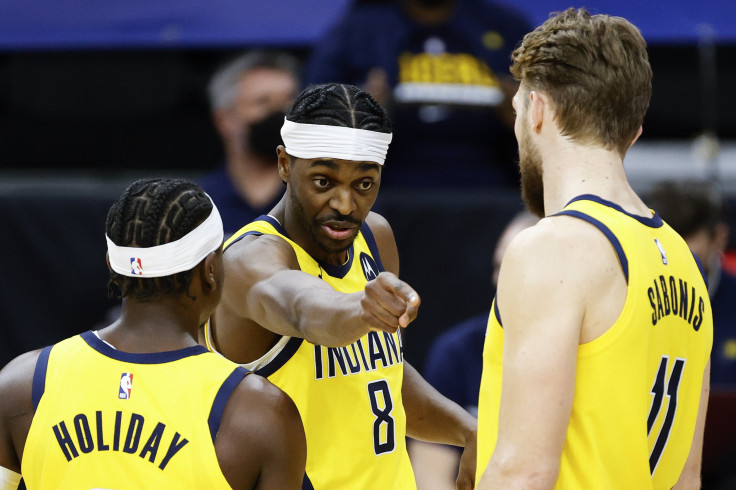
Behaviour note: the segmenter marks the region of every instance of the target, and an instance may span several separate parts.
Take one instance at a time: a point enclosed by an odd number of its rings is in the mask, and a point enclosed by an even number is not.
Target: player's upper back
[[[634,216],[613,203],[594,196],[584,195],[572,200],[560,214],[580,219],[594,226],[606,237],[615,253],[627,287],[625,302],[615,321],[603,334],[579,346],[575,398],[561,474],[574,479],[575,469],[598,448],[603,456],[606,446],[615,447],[623,442],[631,458],[605,456],[610,474],[651,476],[653,488],[670,488],[678,479],[688,455],[698,412],[704,370],[709,358],[712,341],[712,314],[703,270],[683,239],[657,216]],[[593,424],[590,413],[616,420],[615,429],[603,429],[595,435],[596,441],[587,440],[586,424]],[[584,447],[595,448],[583,458]],[[648,460],[649,465],[637,466]]]
[[[22,460],[22,473],[29,488],[43,488],[50,485],[66,488],[230,488],[218,465],[214,443],[222,414],[230,394],[246,374],[245,370],[199,346],[161,353],[135,354],[117,351],[89,331],[43,350],[37,363],[33,383],[33,400],[35,411]]]

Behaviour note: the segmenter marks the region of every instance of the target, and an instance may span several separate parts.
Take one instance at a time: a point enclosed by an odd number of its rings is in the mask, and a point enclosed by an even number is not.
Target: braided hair
[[[328,83],[329,84],[313,85],[308,87],[301,92],[286,114],[288,120],[297,123],[326,125],[362,129],[384,133],[390,133],[392,129],[391,120],[386,110],[367,92],[355,86],[346,84]]]
[[[200,187],[195,183],[182,179],[157,178],[139,180],[130,185],[119,199],[109,210],[106,223],[106,234],[117,246],[134,247],[150,247],[165,244],[180,239],[199,225],[210,215],[213,207],[211,201]],[[108,293],[110,297],[116,296],[121,297],[131,296],[137,299],[148,299],[163,295],[175,296],[183,291],[189,298],[189,292],[192,270],[182,272],[163,277],[149,278],[138,278],[123,276],[111,270],[108,285]],[[116,295],[114,285],[118,288],[120,294]]]

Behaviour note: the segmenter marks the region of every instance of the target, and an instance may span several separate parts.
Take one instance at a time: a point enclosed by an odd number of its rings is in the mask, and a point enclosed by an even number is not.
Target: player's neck
[[[559,212],[571,199],[584,194],[591,194],[616,203],[632,214],[644,215],[648,214],[648,209],[632,189],[626,175],[622,159],[617,152],[597,146],[579,144],[567,142],[546,153],[543,165],[544,169],[544,182],[545,214],[549,215]]]
[[[110,326],[100,331],[100,337],[111,344],[117,349],[125,352],[138,353],[150,353],[177,350],[196,345],[199,319],[191,308],[181,307],[180,300],[171,298],[152,301],[141,301],[133,299],[124,300],[120,318]]]

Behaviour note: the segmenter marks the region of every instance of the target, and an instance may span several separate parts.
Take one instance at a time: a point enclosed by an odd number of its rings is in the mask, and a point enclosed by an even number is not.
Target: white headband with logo
[[[178,240],[164,244],[147,248],[118,246],[106,235],[108,254],[111,268],[117,273],[125,276],[147,278],[162,277],[189,270],[201,262],[209,253],[221,247],[224,236],[222,220],[216,206],[212,203],[213,207],[209,217],[197,227]]]
[[[308,159],[326,157],[356,161],[369,161],[383,166],[389,144],[392,139],[392,134],[353,128],[324,125],[296,123],[285,119],[281,134],[287,153],[295,157]]]

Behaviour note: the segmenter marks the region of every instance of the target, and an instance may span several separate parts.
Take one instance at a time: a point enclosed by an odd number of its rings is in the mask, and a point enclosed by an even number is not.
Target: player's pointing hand
[[[398,327],[406,327],[416,318],[421,300],[418,294],[414,289],[391,272],[382,272],[377,278],[367,283],[361,305],[363,309],[362,319],[376,329],[394,333]]]

